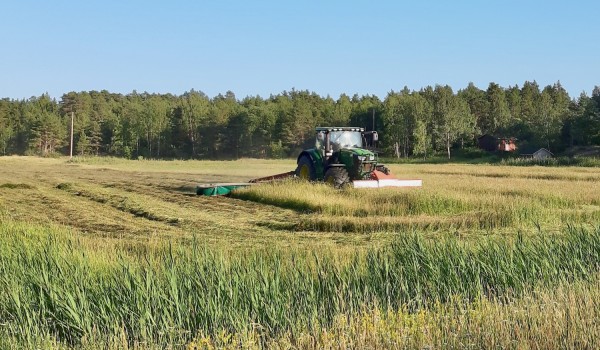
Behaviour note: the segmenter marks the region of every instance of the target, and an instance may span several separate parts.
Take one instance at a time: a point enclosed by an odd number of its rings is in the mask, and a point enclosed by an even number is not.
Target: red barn
[[[515,143],[516,139],[514,138],[500,138],[499,141],[498,146],[498,150],[501,151],[508,152],[512,152],[516,151],[517,148]]]
[[[487,134],[478,137],[478,148],[491,152],[497,151],[506,152],[514,152],[517,148],[516,143],[516,138],[512,137],[509,138],[505,137],[497,137]]]

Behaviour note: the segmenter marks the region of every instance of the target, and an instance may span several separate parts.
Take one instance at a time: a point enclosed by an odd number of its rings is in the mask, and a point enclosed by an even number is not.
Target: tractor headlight
[[[369,155],[369,160],[372,161],[373,161],[375,157],[373,156],[375,155]]]
[[[358,160],[360,160],[362,162],[366,160],[368,158],[365,156],[358,156]]]

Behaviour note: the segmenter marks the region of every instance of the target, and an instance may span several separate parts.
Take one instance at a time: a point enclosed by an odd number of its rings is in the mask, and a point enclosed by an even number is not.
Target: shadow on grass
[[[233,198],[271,205],[287,209],[290,209],[302,213],[313,213],[322,211],[322,207],[319,205],[315,205],[302,200],[300,200],[293,198],[273,198],[262,196],[256,193],[243,191],[236,191],[229,194]]]

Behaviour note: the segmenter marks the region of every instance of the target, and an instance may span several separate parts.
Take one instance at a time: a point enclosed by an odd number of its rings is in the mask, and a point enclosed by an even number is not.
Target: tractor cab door
[[[332,154],[331,146],[329,143],[329,132],[327,131],[318,131],[316,135],[316,139],[315,148],[321,155],[323,159],[325,159],[329,158]]]
[[[324,131],[320,131],[316,133],[316,138],[315,147],[318,152],[320,152],[324,157],[326,142],[326,132]]]

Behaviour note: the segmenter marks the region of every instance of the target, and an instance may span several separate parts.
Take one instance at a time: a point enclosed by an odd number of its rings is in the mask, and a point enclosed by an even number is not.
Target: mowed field
[[[47,159],[23,157],[1,157],[0,168],[0,348],[232,348],[597,348],[600,335],[600,278],[600,168],[563,167],[515,167],[491,165],[390,165],[392,172],[402,179],[423,179],[423,188],[360,190],[334,188],[291,180],[253,186],[226,197],[203,197],[194,195],[197,183],[244,181],[295,169],[294,160],[182,161],[134,161],[106,158]]]

